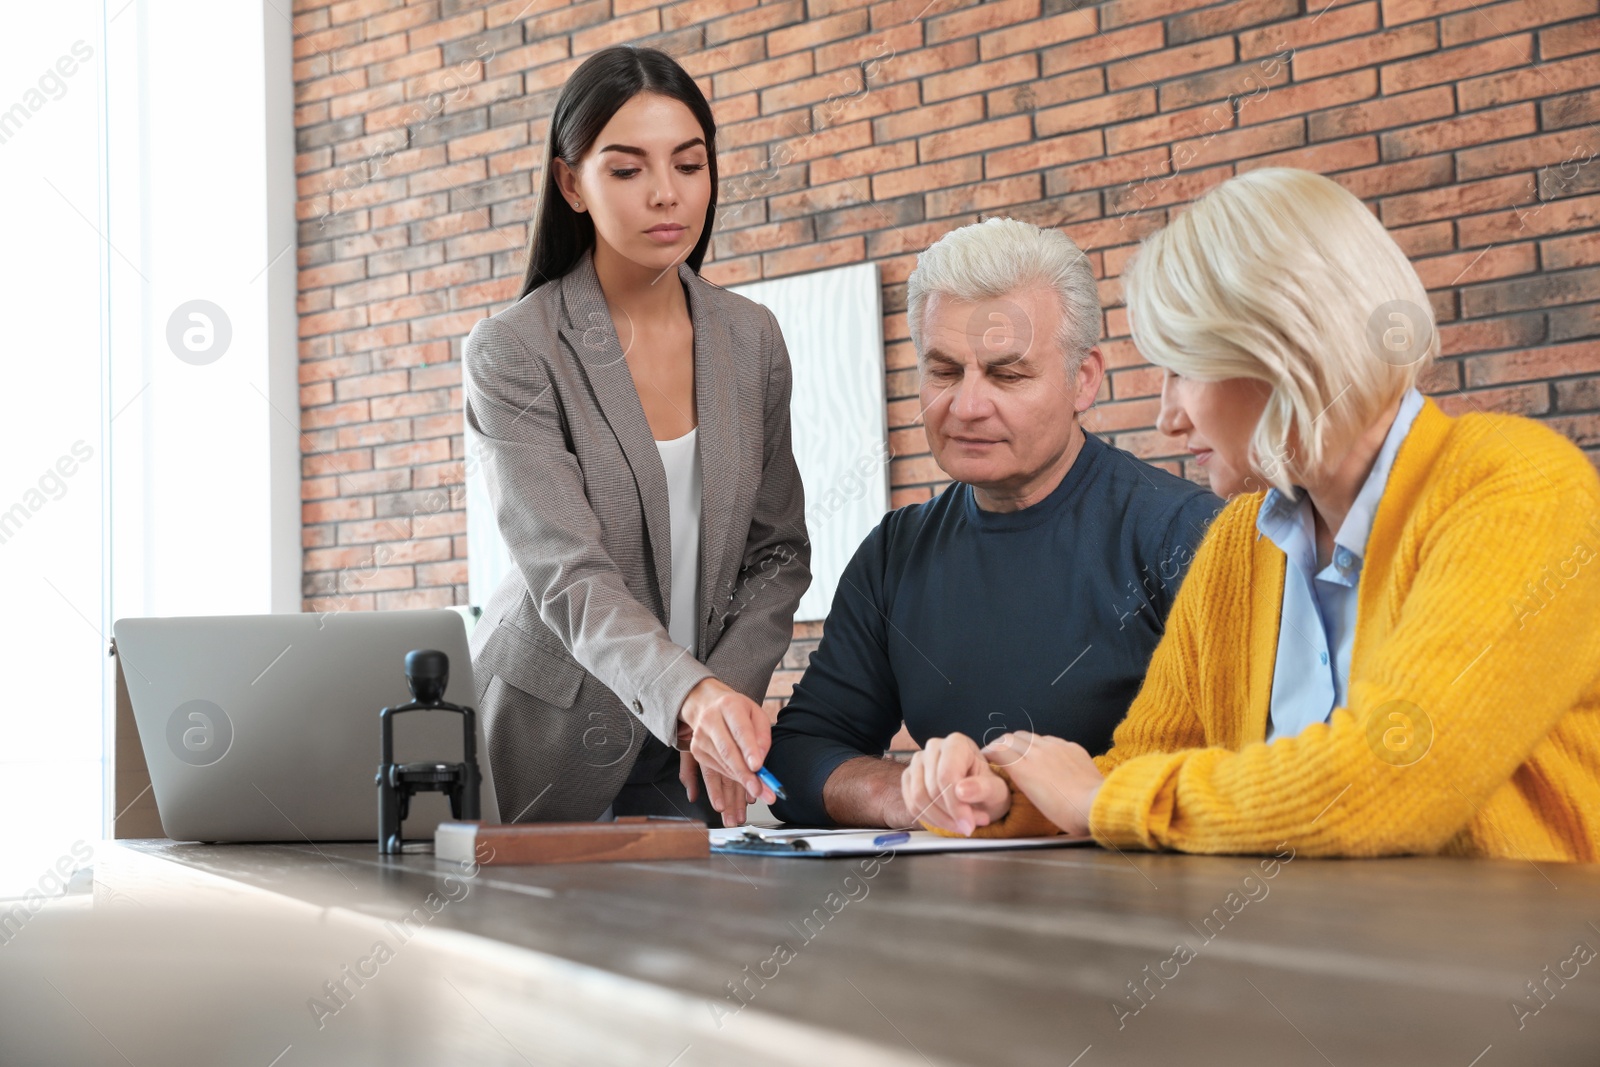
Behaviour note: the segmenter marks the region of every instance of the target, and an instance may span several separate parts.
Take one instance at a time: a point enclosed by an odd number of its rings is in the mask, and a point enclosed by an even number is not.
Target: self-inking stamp
[[[475,709],[443,701],[449,678],[448,656],[441,651],[418,649],[405,656],[405,673],[414,701],[397,707],[384,707],[380,712],[382,761],[377,773],[379,830],[378,850],[381,855],[402,853],[402,822],[407,818],[411,797],[416,793],[434,791],[448,793],[452,819],[471,821],[480,819],[480,774],[475,756]],[[421,710],[460,713],[463,727],[462,763],[427,761],[395,764],[393,753],[393,717],[401,713]]]

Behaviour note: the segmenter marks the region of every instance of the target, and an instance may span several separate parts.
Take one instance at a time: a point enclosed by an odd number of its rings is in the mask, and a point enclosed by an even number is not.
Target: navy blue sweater
[[[903,721],[917,743],[959,731],[982,743],[1010,730],[1027,730],[1077,741],[1092,754],[1103,753],[1137,692],[1182,577],[1221,502],[1210,493],[1087,434],[1085,445],[1058,487],[1041,501],[1018,512],[980,510],[969,486],[956,482],[932,500],[890,512],[862,543],[841,577],[819,646],[776,724],[766,765],[783,783],[789,799],[772,805],[779,819],[806,825],[831,826],[822,801],[823,784],[842,762],[861,755],[881,756]]]

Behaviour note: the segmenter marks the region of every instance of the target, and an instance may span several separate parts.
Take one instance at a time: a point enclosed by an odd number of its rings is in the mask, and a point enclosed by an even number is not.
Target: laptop
[[[475,691],[464,618],[452,609],[429,610],[119,619],[112,629],[163,829],[174,840],[213,842],[377,841],[381,708],[411,702],[403,661],[411,649],[437,649],[449,658],[446,702],[473,707]],[[395,761],[460,762],[463,726],[457,713],[418,710],[395,717]],[[415,794],[401,830],[406,841],[432,840],[437,823],[451,817],[446,793]],[[476,742],[483,821],[497,822],[498,810],[479,716]]]

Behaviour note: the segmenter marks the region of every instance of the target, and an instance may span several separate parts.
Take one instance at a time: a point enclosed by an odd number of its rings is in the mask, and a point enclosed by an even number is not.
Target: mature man
[[[907,826],[916,823],[901,797],[902,764],[882,757],[902,722],[918,743],[959,731],[982,743],[1008,731],[1024,730],[1076,740],[1092,753],[1104,752],[1137,691],[1182,576],[1221,501],[1196,485],[1161,471],[1081,430],[1078,416],[1094,404],[1104,377],[1097,286],[1082,251],[1065,235],[1011,219],[993,218],[952,231],[922,253],[908,283],[908,324],[919,363],[923,417],[932,454],[955,483],[928,502],[896,509],[865,539],[841,577],[820,644],[775,727],[766,765],[784,784],[788,799],[772,805],[778,818],[807,825]]]

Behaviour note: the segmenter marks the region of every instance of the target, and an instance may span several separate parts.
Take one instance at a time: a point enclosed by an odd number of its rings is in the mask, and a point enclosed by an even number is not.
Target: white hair
[[[1055,291],[1060,298],[1061,320],[1055,341],[1062,350],[1070,374],[1100,338],[1101,314],[1098,290],[1089,262],[1080,248],[1065,234],[1011,218],[993,217],[950,231],[921,253],[907,283],[907,316],[912,343],[920,359],[924,350],[922,323],[929,297],[938,294],[966,302],[990,300],[1028,289],[1043,288]]]
[[[1250,462],[1273,486],[1293,499],[1296,481],[1325,471],[1406,391],[1441,348],[1426,289],[1397,243],[1359,199],[1331,179],[1303,170],[1267,167],[1222,182],[1145,240],[1123,277],[1132,337],[1140,354],[1154,364],[1201,382],[1245,377],[1269,384],[1271,393],[1250,441]]]

